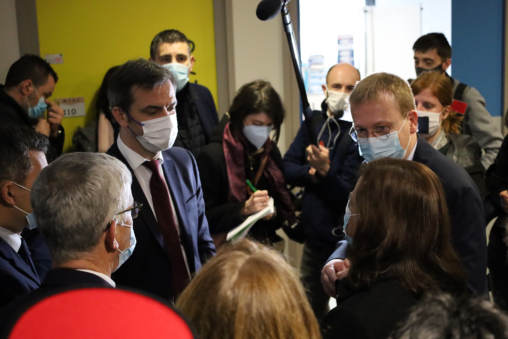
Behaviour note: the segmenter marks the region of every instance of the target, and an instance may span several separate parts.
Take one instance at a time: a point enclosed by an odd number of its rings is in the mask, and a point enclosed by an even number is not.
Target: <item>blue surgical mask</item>
[[[402,148],[400,142],[398,135],[403,127],[407,119],[407,117],[403,124],[399,130],[388,134],[388,138],[383,140],[375,137],[367,138],[358,138],[359,153],[364,158],[366,162],[369,162],[378,159],[388,157],[396,159],[403,159],[405,156],[410,143],[410,138],[405,149]]]
[[[348,200],[348,202],[346,206],[346,211],[344,217],[343,231],[347,242],[351,246],[353,242],[353,238],[347,234],[346,227],[347,229],[347,225],[351,216],[355,216],[358,214],[351,214],[351,211],[349,207],[350,202]]]
[[[37,228],[37,223],[35,217],[33,213],[29,213],[16,206],[13,206],[13,207],[22,212],[26,214],[26,219],[28,224],[27,228],[30,230]],[[14,182],[13,183],[19,187],[29,191],[30,193],[31,191],[31,190],[21,185]]]
[[[47,108],[47,104],[45,102],[45,98],[42,96],[41,96],[36,106],[33,107],[29,107],[28,114],[30,118],[38,118],[42,115],[43,115]],[[35,90],[37,94],[38,94],[36,90]]]
[[[264,126],[248,125],[244,127],[243,132],[248,141],[252,144],[258,149],[259,149],[265,144],[266,140],[270,137],[270,133],[274,126]]]
[[[137,242],[137,240],[132,226],[118,223],[116,224],[125,227],[129,227],[131,228],[130,241],[130,247],[124,250],[116,249],[120,252],[119,259],[119,263],[117,268],[116,269],[120,268],[129,258],[132,254],[136,246]]]
[[[165,64],[161,66],[167,69],[171,72],[175,79],[177,84],[176,92],[178,92],[182,90],[184,86],[188,83],[189,79],[189,66],[184,65],[179,63],[168,63],[170,64]]]

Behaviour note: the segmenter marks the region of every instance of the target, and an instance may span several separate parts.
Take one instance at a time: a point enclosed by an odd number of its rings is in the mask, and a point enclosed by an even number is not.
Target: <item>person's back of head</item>
[[[361,169],[361,175],[351,199],[356,214],[352,245],[349,257],[351,264],[348,279],[354,286],[360,288],[371,287],[379,274],[383,273],[399,281],[407,291],[420,295],[427,290],[440,289],[460,294],[465,288],[465,279],[460,262],[451,245],[451,235],[446,200],[440,180],[429,168],[417,162],[387,158],[370,162]]]
[[[437,53],[442,60],[443,61],[452,57],[452,49],[448,41],[443,33],[429,33],[424,35],[417,39],[413,46],[413,51],[418,52],[424,53],[434,49],[436,49]]]
[[[42,171],[32,187],[31,201],[38,226],[47,243],[55,266],[61,266],[71,261],[78,260],[89,255],[97,248],[107,248],[99,241],[106,236],[110,248],[108,252],[116,261],[111,266],[117,267],[118,262],[115,256],[117,249],[126,249],[129,239],[123,239],[119,232],[110,239],[108,231],[113,227],[109,221],[116,220],[116,225],[126,222],[132,222],[125,213],[117,215],[118,213],[127,209],[132,205],[131,184],[131,173],[124,164],[115,158],[105,154],[97,153],[72,153],[61,156]],[[131,233],[124,232],[126,238]],[[116,242],[116,249],[112,243]]]
[[[28,54],[23,56],[11,65],[8,71],[5,82],[5,88],[7,89],[18,86],[22,82],[26,80],[31,80],[34,86],[37,87],[44,85],[48,80],[49,76],[53,77],[55,84],[58,80],[58,77],[56,73],[47,61],[38,56]]]
[[[33,182],[39,173],[47,164],[45,156],[49,143],[48,139],[44,136],[27,127],[5,125],[0,127],[0,218],[1,222],[0,226],[8,229],[16,233],[21,232],[27,225],[26,215],[31,213],[30,200],[30,190]]]
[[[301,283],[296,273],[279,254],[263,245],[243,240],[237,244],[223,247],[217,256],[209,261],[196,276],[175,304],[196,328],[200,338],[209,339],[286,338],[320,338],[318,324],[307,300]]]
[[[437,294],[429,294],[412,310],[406,322],[402,324],[391,334],[390,339],[501,339],[508,339],[508,316],[502,311],[498,309],[490,302],[482,298],[475,298],[468,296],[464,296],[457,298],[448,294],[441,293]]]

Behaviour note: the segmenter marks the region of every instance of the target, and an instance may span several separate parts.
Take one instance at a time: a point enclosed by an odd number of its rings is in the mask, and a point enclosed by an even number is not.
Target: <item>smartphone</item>
[[[418,128],[417,132],[419,133],[428,134],[429,132],[429,117],[418,117]]]

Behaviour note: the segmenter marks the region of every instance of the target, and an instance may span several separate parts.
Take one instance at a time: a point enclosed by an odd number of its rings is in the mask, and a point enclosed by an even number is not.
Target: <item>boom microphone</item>
[[[263,21],[271,20],[281,12],[282,4],[282,0],[262,0],[258,5],[257,7],[256,14],[258,18],[259,19]]]

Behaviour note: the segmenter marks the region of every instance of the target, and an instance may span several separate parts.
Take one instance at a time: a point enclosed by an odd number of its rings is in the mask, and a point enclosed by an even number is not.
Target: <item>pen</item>
[[[246,181],[247,185],[251,188],[252,192],[256,192],[257,190],[252,184],[250,181],[250,180],[247,179]]]

